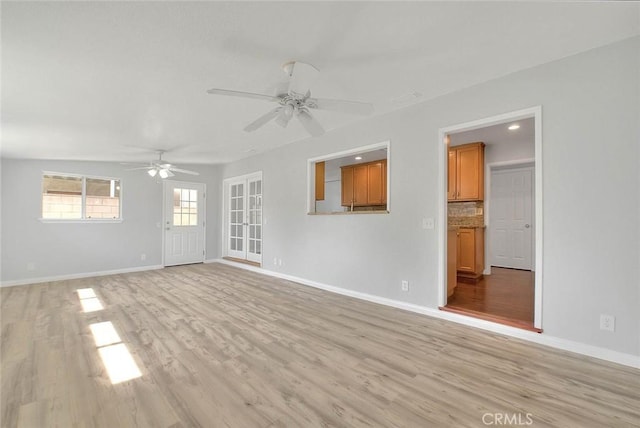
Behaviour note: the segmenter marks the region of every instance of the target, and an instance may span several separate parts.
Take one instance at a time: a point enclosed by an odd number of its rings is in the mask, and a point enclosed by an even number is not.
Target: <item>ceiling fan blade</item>
[[[278,102],[281,100],[278,97],[264,94],[260,94],[247,92],[230,90],[213,88],[208,90],[207,89],[207,93],[217,95],[221,95],[241,97],[248,98],[259,99],[269,101]]]
[[[282,109],[282,107],[277,107],[257,119],[253,122],[248,125],[244,128],[244,131],[249,132],[254,131],[264,125],[271,120],[277,116]]]
[[[144,170],[148,170],[154,168],[151,166],[143,166],[139,167],[126,169],[126,171]]]
[[[279,125],[284,128],[286,128],[290,119],[285,116],[284,110],[281,110],[278,114],[275,120],[275,122]]]
[[[300,62],[293,62],[290,67],[284,69],[290,74],[290,80],[288,90],[289,95],[302,97],[306,96],[312,83],[316,78],[319,72],[319,70],[312,66],[312,65]]]
[[[305,105],[310,108],[341,112],[360,115],[369,115],[373,113],[374,109],[372,104],[368,103],[352,101],[331,99],[315,98],[310,98],[305,101]]]
[[[275,120],[275,122],[279,125],[284,128],[286,128],[293,115],[295,109],[292,105],[288,104],[281,109],[281,110]]]
[[[178,168],[170,168],[170,171],[177,172],[185,174],[194,175],[199,175],[199,173],[194,171],[187,170]]]
[[[297,117],[300,121],[305,129],[313,136],[318,136],[323,135],[325,131],[319,122],[307,111],[302,109],[298,111]]]

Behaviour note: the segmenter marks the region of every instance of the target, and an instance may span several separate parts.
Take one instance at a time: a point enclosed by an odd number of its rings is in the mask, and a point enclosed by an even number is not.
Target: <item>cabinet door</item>
[[[448,155],[448,188],[447,186],[448,194],[448,200],[451,201],[456,199],[457,188],[456,177],[456,172],[457,168],[456,161],[456,150],[449,150]]]
[[[482,178],[483,174],[482,168],[483,162],[481,148],[478,144],[470,147],[458,148],[456,151],[456,182],[457,192],[455,200],[483,200],[483,182]]]
[[[384,198],[383,179],[383,166],[381,161],[368,165],[368,178],[367,201],[368,205],[383,205],[385,202]]]
[[[354,167],[343,167],[341,170],[342,201],[341,204],[343,206],[351,206],[354,198],[354,192],[353,194],[354,184]]]
[[[474,229],[468,229],[460,228],[458,231],[458,249],[457,270],[464,272],[474,273],[476,263],[475,256],[476,252],[475,233]]]
[[[355,206],[364,206],[368,205],[368,165],[357,165],[354,167],[353,178],[353,200]]]
[[[383,159],[382,164],[382,173],[383,193],[383,202],[386,206],[387,202],[387,161]]]
[[[315,163],[315,201],[321,201],[325,199],[325,161]]]

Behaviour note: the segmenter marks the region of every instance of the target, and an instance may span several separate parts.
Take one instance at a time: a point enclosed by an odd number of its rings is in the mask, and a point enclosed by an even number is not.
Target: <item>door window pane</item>
[[[197,195],[197,190],[193,189],[185,189],[178,188],[174,189],[173,218],[173,226],[197,226],[198,222]]]

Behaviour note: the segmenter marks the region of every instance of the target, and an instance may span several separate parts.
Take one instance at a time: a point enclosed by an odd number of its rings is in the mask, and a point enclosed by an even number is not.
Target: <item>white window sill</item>
[[[124,219],[49,219],[39,218],[39,221],[43,223],[75,223],[96,224],[103,224],[122,223]]]
[[[351,211],[329,212],[308,212],[307,215],[352,215],[373,214],[388,214],[391,212],[387,210],[371,210],[369,211]]]

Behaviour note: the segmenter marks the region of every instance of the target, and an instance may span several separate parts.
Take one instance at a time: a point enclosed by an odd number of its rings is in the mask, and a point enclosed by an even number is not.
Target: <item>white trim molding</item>
[[[640,368],[640,356],[618,352],[608,349],[543,334],[449,312],[382,297],[338,287],[286,274],[231,261],[222,259],[206,260],[206,263],[220,263],[278,278],[283,279],[331,292],[371,302],[437,318],[511,337],[542,345],[591,357],[635,368]]]
[[[526,118],[534,118],[535,134],[534,138],[535,144],[535,186],[535,218],[534,222],[535,232],[535,273],[534,286],[535,290],[534,305],[534,327],[543,329],[542,319],[543,269],[543,210],[542,161],[542,106],[535,106],[530,108],[510,112],[482,119],[441,128],[438,132],[438,157],[439,165],[438,184],[439,188],[438,199],[439,213],[438,224],[439,228],[438,233],[438,306],[446,306],[447,295],[446,268],[447,195],[447,166],[446,139],[447,134],[473,130]]]
[[[71,274],[60,275],[44,277],[29,278],[18,280],[1,281],[0,287],[8,287],[34,284],[74,279],[104,276],[117,274],[137,272],[161,269],[165,266],[159,265],[149,265],[147,266],[143,266],[128,268],[118,269],[103,271],[90,272]]]
[[[391,184],[390,179],[391,175],[390,171],[391,165],[391,140],[386,140],[381,142],[357,147],[350,149],[331,153],[326,155],[313,157],[307,160],[307,214],[316,214],[315,203],[315,162],[332,160],[372,151],[383,149],[387,149],[387,163],[386,186],[387,190],[386,213],[390,213],[391,201]],[[316,213],[322,215],[328,213]]]

